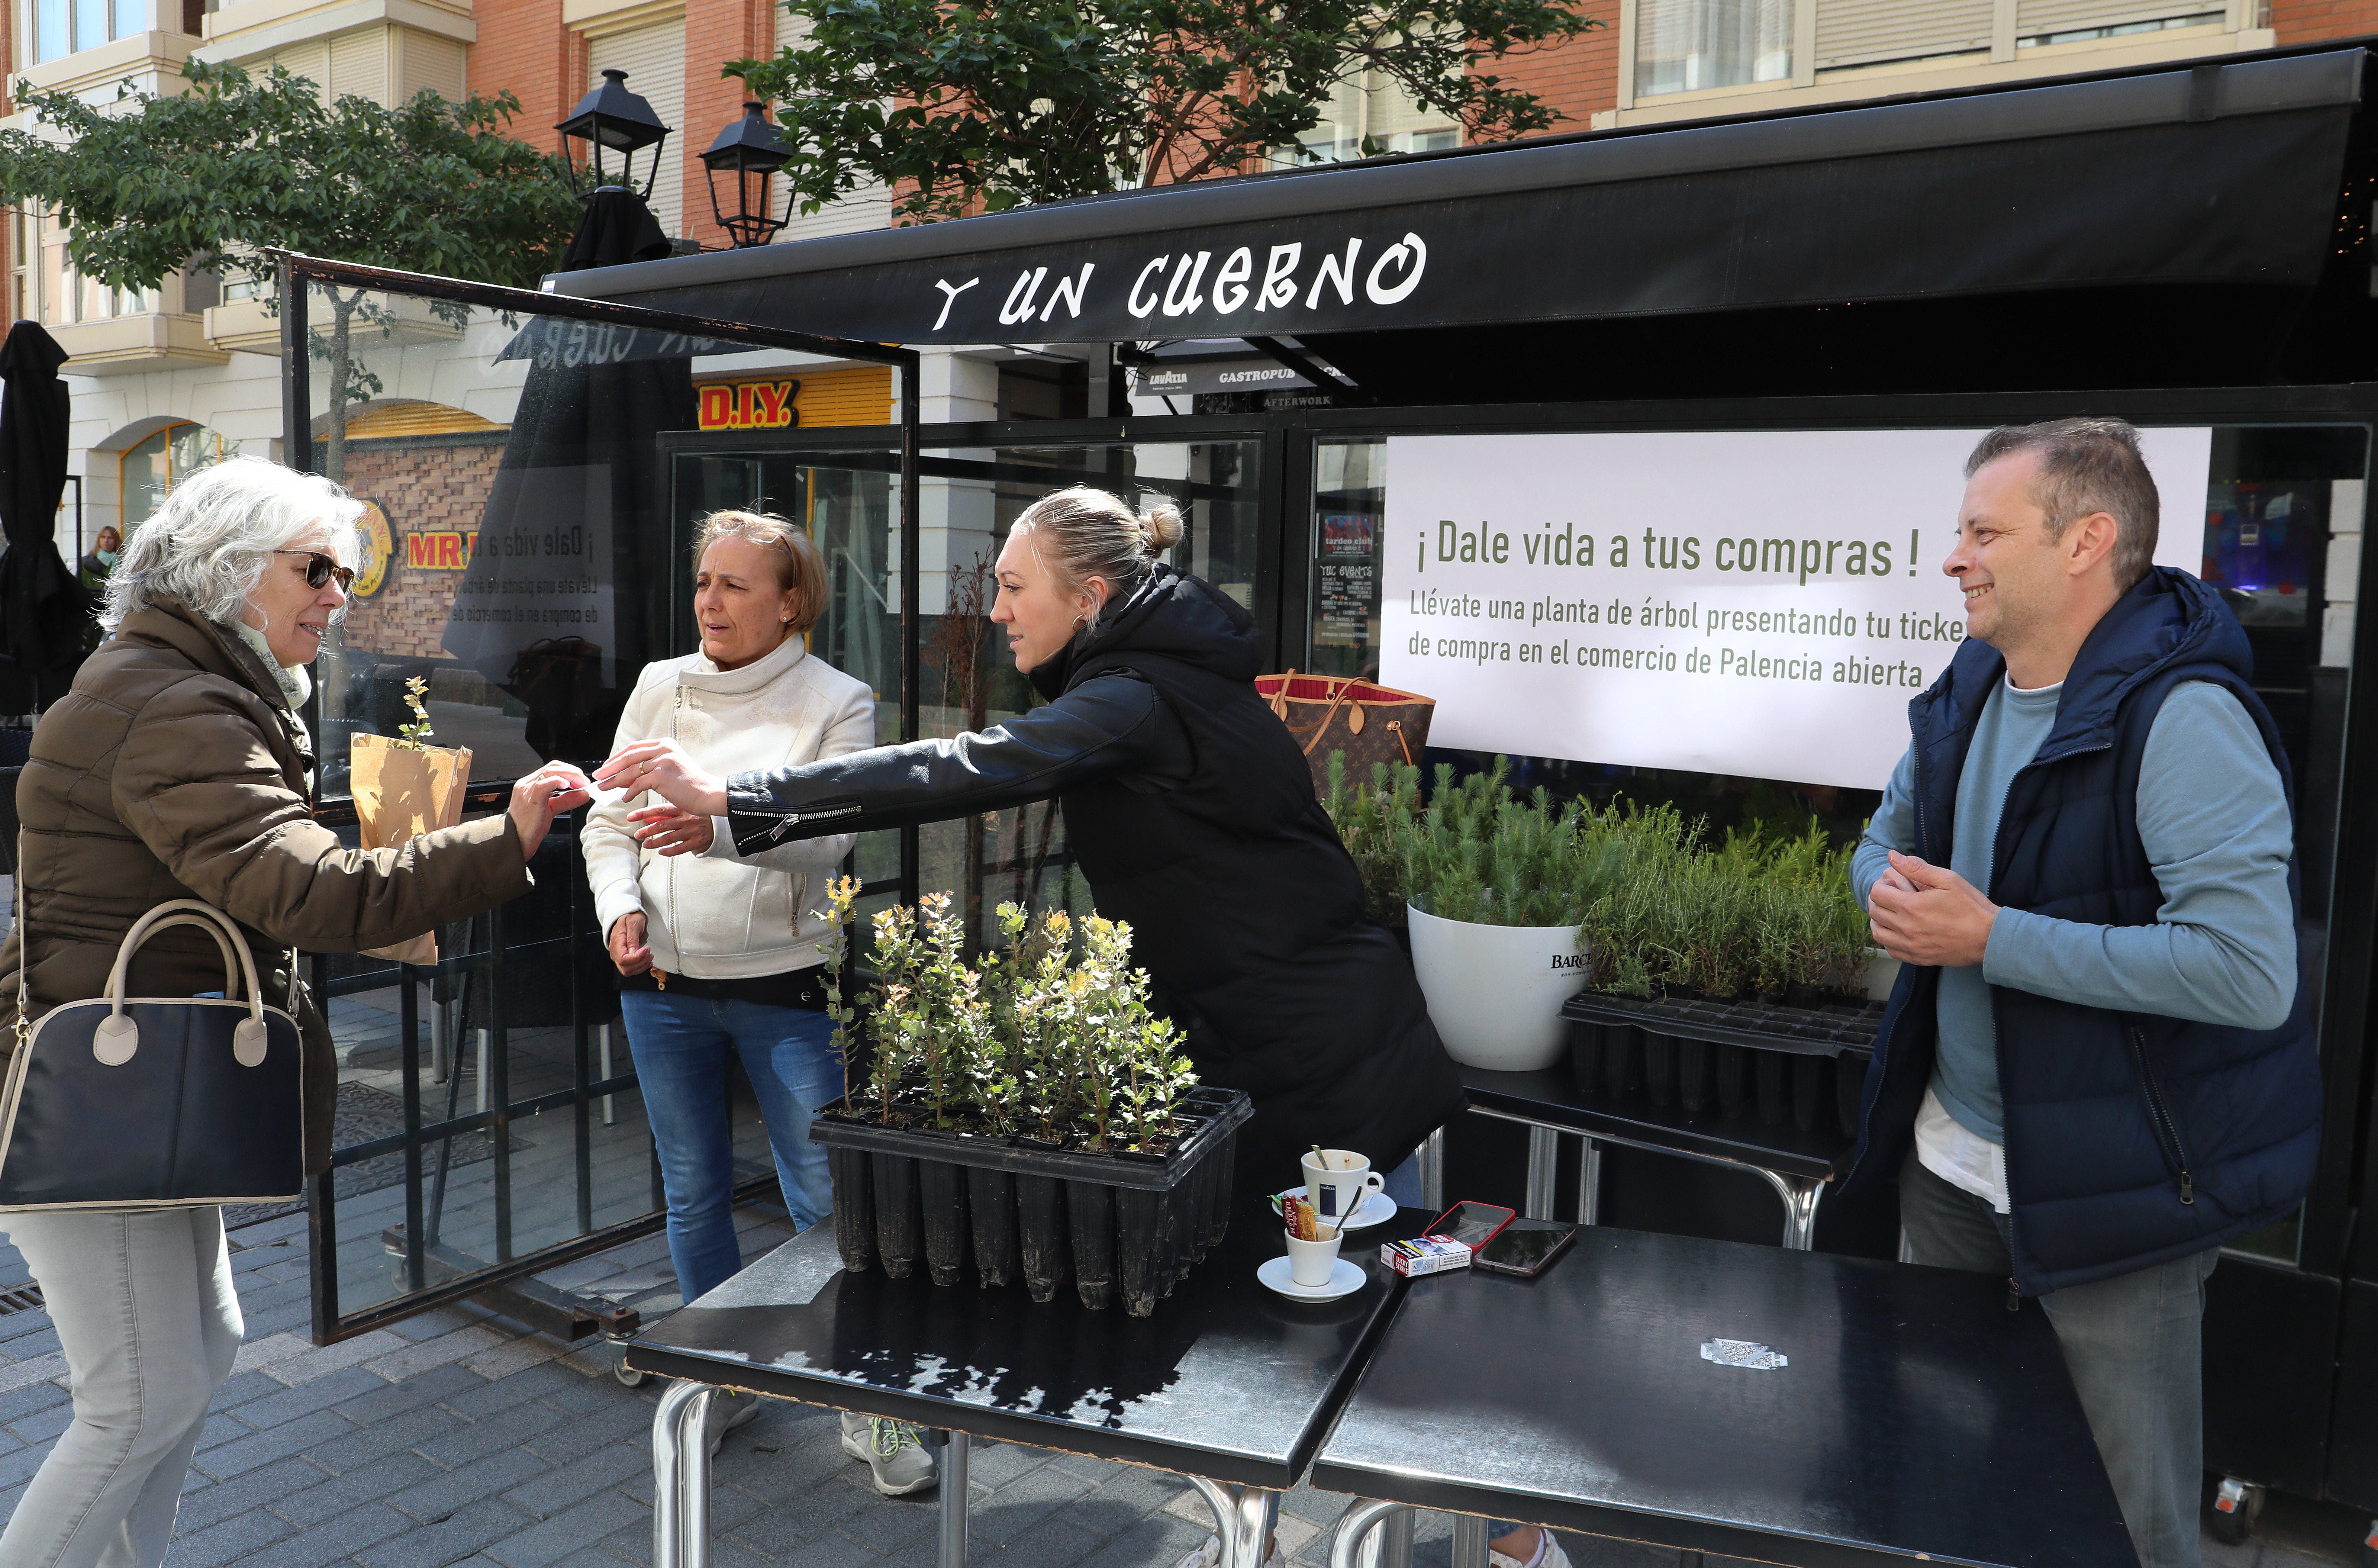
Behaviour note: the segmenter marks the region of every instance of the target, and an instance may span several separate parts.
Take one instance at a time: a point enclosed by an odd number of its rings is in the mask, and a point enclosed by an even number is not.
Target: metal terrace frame
[[[635,1084],[632,1071],[597,1079],[589,1072],[586,1028],[572,983],[573,1084],[514,1106],[506,1082],[502,986],[491,985],[489,1109],[423,1128],[415,980],[433,974],[459,980],[505,950],[502,911],[492,913],[488,951],[450,957],[434,968],[407,966],[402,971],[404,1132],[332,1152],[332,1165],[309,1184],[313,1339],[326,1345],[461,1298],[497,1296],[505,1312],[571,1339],[603,1327],[632,1328],[634,1316],[539,1287],[525,1276],[663,1228],[656,1174],[654,1212],[522,1256],[510,1255],[509,1128],[513,1117],[570,1107],[576,1122],[581,1227],[592,1224],[586,1164],[588,1119],[595,1101]],[[314,451],[306,284],[317,283],[445,300],[498,311],[582,320],[887,365],[902,376],[897,446],[900,473],[900,705],[903,740],[915,739],[919,725],[919,353],[907,348],[334,261],[274,249],[280,289],[284,456],[292,466],[307,467]],[[353,1314],[339,1312],[334,1172],[342,1167],[402,1151],[406,1171],[405,1296]],[[490,1134],[497,1170],[497,1259],[439,1259],[425,1236],[421,1183],[426,1142],[480,1130]],[[919,829],[901,827],[898,897],[912,903],[917,894]],[[465,811],[503,810],[510,785],[482,784],[466,791]],[[315,814],[328,826],[353,826],[353,801],[324,802],[317,794]],[[326,1010],[330,994],[327,956],[313,955],[313,989]],[[342,984],[342,990],[389,983],[377,972]],[[310,699],[306,719],[319,733],[319,692]],[[739,1200],[773,1183],[768,1176],[738,1187]],[[430,1284],[433,1264],[451,1276]],[[573,915],[582,889],[571,887]]]

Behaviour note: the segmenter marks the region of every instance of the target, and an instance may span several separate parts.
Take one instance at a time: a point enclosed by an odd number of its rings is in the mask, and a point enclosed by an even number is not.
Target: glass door
[[[504,809],[511,781],[553,758],[591,764],[608,754],[624,704],[644,665],[680,651],[691,574],[680,525],[716,499],[676,490],[670,446],[700,430],[699,373],[724,356],[758,350],[879,381],[914,363],[903,351],[848,344],[849,369],[797,334],[691,324],[605,304],[308,263],[320,271],[295,298],[307,351],[290,422],[292,460],[333,478],[366,503],[364,555],[349,604],[314,669],[318,817],[359,847],[377,798],[354,763],[358,743],[426,718],[428,745],[468,751],[464,818]],[[458,1297],[507,1289],[506,1310],[549,1308],[573,1336],[608,1309],[540,1296],[522,1277],[662,1226],[660,1177],[582,855],[582,813],[559,822],[534,856],[533,891],[486,914],[442,928],[427,962],[354,954],[313,955],[308,976],[339,1052],[334,1153],[311,1196],[316,1339],[328,1344]],[[887,695],[897,733],[896,619],[879,607],[897,569],[898,432],[858,489],[794,484],[787,501],[861,568],[837,582],[873,610],[837,614],[823,633]],[[775,1193],[765,1133],[747,1090],[732,1108],[739,1198]],[[722,465],[712,488],[748,502],[775,481]]]

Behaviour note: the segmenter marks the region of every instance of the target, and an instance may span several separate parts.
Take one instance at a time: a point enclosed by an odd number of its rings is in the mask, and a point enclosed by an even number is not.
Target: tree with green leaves
[[[510,92],[453,103],[426,90],[393,108],[354,95],[327,103],[320,88],[276,65],[265,75],[194,59],[184,66],[186,91],[153,95],[122,86],[114,103],[90,104],[72,92],[18,89],[37,129],[0,131],[0,202],[42,205],[68,226],[68,262],[80,276],[117,289],[149,289],[192,262],[272,288],[275,267],[261,250],[275,247],[361,263],[533,288],[566,242],[580,215],[558,160],[506,134],[521,105]],[[357,334],[390,333],[397,320],[361,289],[331,289],[328,331],[314,333],[313,354],[330,367],[327,475],[342,477],[345,407],[381,390],[354,351]],[[458,326],[465,308],[447,307]]]
[[[808,213],[872,181],[899,190],[898,215],[912,223],[1241,171],[1278,150],[1296,147],[1340,83],[1387,83],[1459,124],[1471,142],[1500,140],[1547,129],[1565,115],[1483,66],[1563,42],[1598,24],[1565,0],[787,0],[807,37],[768,60],[736,60],[724,72],[775,100],[793,156],[784,174]]]

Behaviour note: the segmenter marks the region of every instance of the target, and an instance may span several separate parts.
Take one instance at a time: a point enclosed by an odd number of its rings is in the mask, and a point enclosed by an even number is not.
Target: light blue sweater
[[[2005,986],[2082,1005],[2262,1030],[2283,1024],[2293,1003],[2297,942],[2286,881],[2294,829],[2281,782],[2252,719],[2228,691],[2192,681],[2172,690],[2156,717],[2144,754],[2136,803],[2137,828],[2165,899],[2153,926],[2098,926],[2002,909],[1994,922],[1982,965],[1943,970],[1938,1001],[1939,1049],[1931,1087],[1955,1121],[1991,1142],[2004,1143],[1990,985]],[[2025,694],[2001,681],[1984,708],[1959,782],[1952,869],[1988,894],[1998,825],[2008,787],[2051,730],[2060,687]],[[1904,755],[1850,864],[1853,886],[1863,905],[1888,866],[1887,851],[1915,852],[1912,758]]]

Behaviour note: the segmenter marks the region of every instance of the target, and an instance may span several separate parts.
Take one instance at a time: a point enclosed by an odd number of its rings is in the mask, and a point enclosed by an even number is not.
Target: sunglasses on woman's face
[[[271,553],[306,556],[307,560],[305,575],[309,588],[318,590],[335,578],[342,593],[348,591],[355,576],[354,570],[339,565],[334,558],[323,552],[296,549],[275,549]]]

